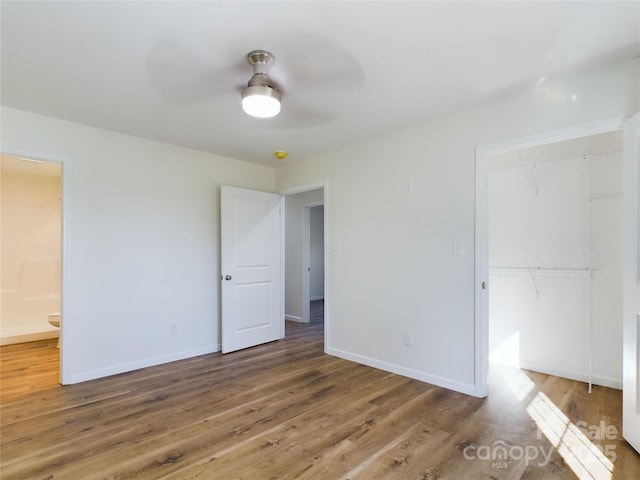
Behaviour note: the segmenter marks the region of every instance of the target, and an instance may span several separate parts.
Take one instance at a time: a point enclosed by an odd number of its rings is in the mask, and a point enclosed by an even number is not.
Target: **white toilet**
[[[55,313],[50,313],[48,316],[48,321],[51,325],[55,327],[60,328],[60,320],[61,322],[60,312],[53,312]],[[60,340],[58,340],[57,348],[60,348]]]

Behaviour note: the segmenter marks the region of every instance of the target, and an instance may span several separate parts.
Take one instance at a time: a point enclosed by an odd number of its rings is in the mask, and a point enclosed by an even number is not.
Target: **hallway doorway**
[[[310,187],[302,187],[285,195],[285,320],[303,323],[325,323],[325,270],[326,256],[324,244],[325,230],[324,189],[322,185],[315,185]]]

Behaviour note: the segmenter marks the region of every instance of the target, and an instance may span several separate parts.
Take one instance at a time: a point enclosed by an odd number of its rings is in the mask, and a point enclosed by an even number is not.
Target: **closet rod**
[[[504,266],[490,266],[488,270],[511,271],[522,271],[528,273],[529,271],[538,272],[561,272],[582,273],[586,273],[598,271],[587,267],[583,268],[570,268],[548,267],[526,267]]]
[[[605,193],[593,194],[589,196],[589,200],[590,202],[596,200],[607,200],[621,198],[623,197],[623,192],[611,192],[609,193]]]
[[[622,149],[617,149],[594,153],[588,152],[555,158],[535,160],[528,156],[524,159],[520,155],[521,163],[498,168],[498,170],[506,170],[516,168],[527,167],[529,166],[536,167],[540,165],[546,165],[571,160],[575,160],[580,159],[584,160],[609,154],[622,152]]]
[[[576,268],[538,267],[524,267],[502,266],[489,267],[489,273],[497,275],[526,275],[569,276],[584,275],[589,276],[598,271],[590,268]]]

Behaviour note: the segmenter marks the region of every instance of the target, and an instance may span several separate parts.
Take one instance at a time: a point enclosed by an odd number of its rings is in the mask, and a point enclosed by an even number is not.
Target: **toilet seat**
[[[48,321],[51,325],[55,327],[60,328],[61,317],[60,316],[60,312],[53,312],[48,315]],[[59,349],[60,345],[60,340],[58,340],[57,348],[58,347]]]

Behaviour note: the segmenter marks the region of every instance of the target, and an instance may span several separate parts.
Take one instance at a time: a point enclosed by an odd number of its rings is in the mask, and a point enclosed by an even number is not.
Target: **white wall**
[[[323,198],[323,189],[317,189],[309,191],[288,195],[285,198],[285,318],[294,321],[302,321],[303,313],[302,297],[304,252],[303,244],[304,240],[304,226],[305,204],[321,202]]]
[[[549,79],[527,93],[498,101],[398,132],[380,136],[318,156],[308,161],[281,165],[277,171],[277,187],[281,189],[327,180],[329,189],[328,204],[330,233],[328,286],[330,299],[326,341],[328,353],[348,358],[468,393],[474,392],[474,268],[475,146],[622,114],[628,115],[638,109],[638,61],[632,61],[569,78]],[[463,255],[452,255],[453,240],[462,242]],[[403,345],[404,331],[414,334],[414,346]]]
[[[622,151],[585,157],[580,156],[536,164],[536,158],[530,158],[538,189],[537,195],[527,166],[489,169],[489,225],[490,305],[489,351],[494,360],[518,365],[524,368],[588,382],[590,356],[593,366],[592,383],[621,388],[622,377]],[[514,271],[509,268],[525,268],[542,269],[531,276],[525,271]],[[585,269],[594,269],[593,281]]]
[[[310,222],[310,280],[310,300],[319,300],[324,298],[324,206],[318,206],[309,208]]]
[[[224,184],[267,191],[274,191],[274,172],[270,168],[80,125],[2,107],[2,151],[26,150],[64,158],[63,189],[69,204],[65,219],[67,236],[63,239],[65,274],[62,296],[62,374],[64,383],[71,383],[216,350],[219,342],[219,185]],[[176,325],[177,334],[170,335],[171,323]]]
[[[40,164],[2,155],[1,160],[1,192],[0,213],[2,290],[0,324],[0,345],[58,337],[58,329],[48,324],[48,314],[60,311],[60,267],[61,245],[60,168],[58,164]]]
[[[328,180],[330,232],[329,306],[326,344],[328,352],[465,392],[474,393],[474,252],[475,146],[620,114],[628,115],[638,109],[638,61],[632,61],[569,78],[550,79],[528,92],[320,155],[307,161],[283,164],[276,171],[277,191]],[[70,158],[69,198],[67,274],[63,296],[63,321],[70,326],[63,330],[63,381],[70,383],[217,349],[219,334],[218,184],[274,191],[274,171],[247,163],[48,118],[8,108],[2,108],[2,148],[46,152]],[[463,255],[452,255],[452,240],[463,242]],[[414,333],[414,346],[403,346],[403,332]],[[177,324],[178,335],[169,336],[169,323]]]

